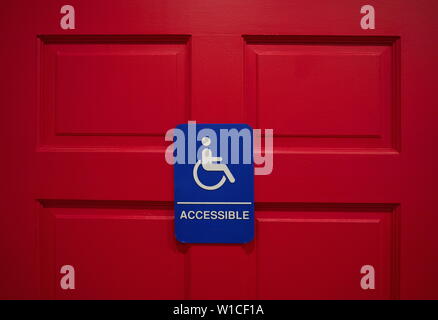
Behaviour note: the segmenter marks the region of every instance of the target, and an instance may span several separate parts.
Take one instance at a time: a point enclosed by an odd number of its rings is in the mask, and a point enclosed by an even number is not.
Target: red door
[[[110,1],[32,1],[10,1],[2,5],[2,86],[1,105],[2,179],[0,223],[0,298],[36,298],[255,299],[336,298],[359,299],[438,298],[438,240],[435,228],[438,221],[434,204],[437,155],[435,76],[438,50],[433,32],[436,28],[436,1],[322,1]],[[247,245],[190,245],[177,243],[173,231],[173,168],[164,161],[165,131],[189,120],[208,123],[248,123],[255,128],[274,129],[274,161],[272,174],[255,176],[256,238]],[[74,289],[61,287],[66,265],[74,268]],[[370,14],[374,8],[374,29]]]

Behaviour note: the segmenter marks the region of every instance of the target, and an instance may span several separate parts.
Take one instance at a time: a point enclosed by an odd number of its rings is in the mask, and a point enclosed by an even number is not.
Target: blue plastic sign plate
[[[174,137],[175,149],[174,154],[177,160],[174,166],[175,218],[175,234],[178,241],[185,243],[246,243],[252,241],[254,237],[254,174],[253,151],[253,133],[252,128],[244,124],[189,124],[178,125],[179,134]]]

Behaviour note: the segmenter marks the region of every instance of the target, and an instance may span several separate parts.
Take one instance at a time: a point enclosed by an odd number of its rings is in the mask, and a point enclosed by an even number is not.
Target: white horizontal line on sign
[[[237,204],[252,204],[252,202],[177,202],[177,204],[234,204],[232,205]]]

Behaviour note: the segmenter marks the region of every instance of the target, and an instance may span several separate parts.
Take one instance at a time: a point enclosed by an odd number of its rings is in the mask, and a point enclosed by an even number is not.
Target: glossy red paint
[[[34,1],[10,1],[2,4],[1,23],[2,38],[1,129],[0,298],[77,298],[273,299],[334,298],[361,299],[438,298],[438,238],[435,228],[438,223],[435,206],[436,180],[436,77],[438,48],[435,39],[437,3],[431,0],[409,1],[306,1],[228,0],[212,2],[200,0],[172,1],[72,1],[76,15],[76,30],[61,30],[60,25],[62,1],[46,0],[43,5]],[[247,245],[185,245],[177,243],[173,234],[173,168],[164,162],[164,131],[188,120],[217,123],[226,122],[248,123],[257,128],[273,128],[275,152],[273,174],[256,177],[256,239]],[[76,290],[62,290],[59,285],[61,265],[72,264],[76,271]],[[362,30],[360,9],[365,3],[376,7],[376,30]],[[374,265],[376,272],[376,290],[361,290],[361,266]]]

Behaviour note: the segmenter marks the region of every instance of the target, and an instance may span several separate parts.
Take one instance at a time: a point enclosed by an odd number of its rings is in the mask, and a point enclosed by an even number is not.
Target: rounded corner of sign
[[[255,240],[255,236],[253,235],[248,239],[246,239],[242,241],[242,244],[248,244],[254,241]]]
[[[183,239],[182,240],[176,232],[175,235],[175,239],[179,242],[183,244],[187,244],[189,242],[187,241]]]

